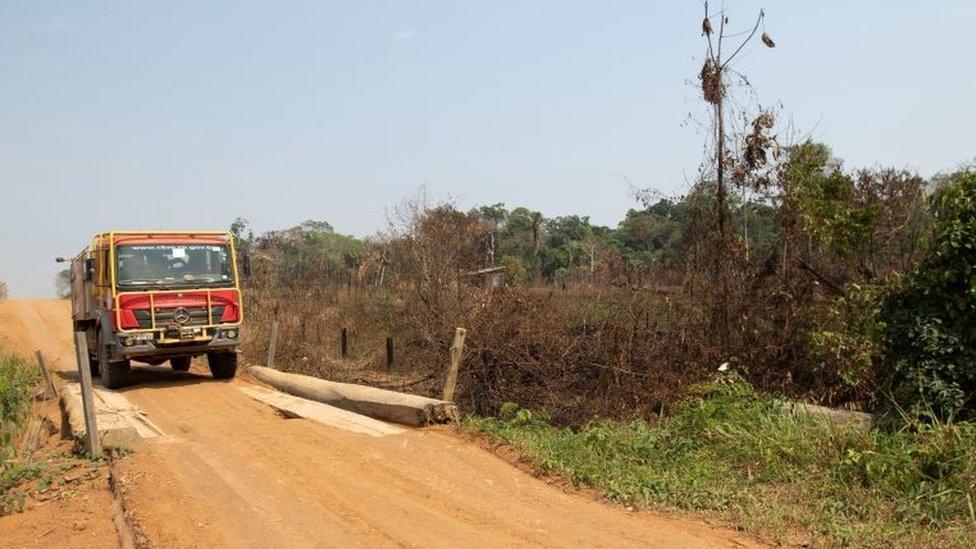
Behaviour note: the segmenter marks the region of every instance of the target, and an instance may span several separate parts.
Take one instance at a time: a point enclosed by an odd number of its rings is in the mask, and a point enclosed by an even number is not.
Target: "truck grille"
[[[200,326],[208,324],[207,306],[199,306],[197,307],[182,307],[189,313],[190,319],[182,325],[186,326]],[[156,328],[161,328],[173,323],[174,311],[178,308],[157,308],[155,311],[155,324]],[[140,329],[145,329],[152,328],[152,320],[149,309],[134,309],[133,313],[138,323]],[[220,322],[224,312],[225,305],[214,305],[212,308],[212,319],[215,324]]]

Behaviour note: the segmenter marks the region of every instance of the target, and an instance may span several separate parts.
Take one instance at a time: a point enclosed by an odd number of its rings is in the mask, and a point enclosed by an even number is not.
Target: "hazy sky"
[[[434,198],[453,197],[460,206],[497,202],[529,206],[546,214],[587,213],[596,222],[614,226],[632,204],[624,178],[671,193],[682,192],[700,164],[703,137],[687,115],[701,111],[695,79],[702,53],[700,1],[568,2],[449,1],[437,2],[58,2],[0,1],[0,274],[15,295],[51,295],[56,267],[51,258],[80,251],[94,231],[123,228],[225,228],[236,215],[250,219],[257,230],[290,226],[308,218],[328,220],[341,232],[365,236],[385,227],[385,209],[425,186]],[[732,28],[748,27],[761,4],[767,6],[766,28],[778,43],[774,51],[756,45],[743,54],[737,67],[749,75],[759,102],[782,102],[782,113],[796,128],[830,144],[849,166],[894,165],[933,174],[976,156],[976,72],[974,66],[975,1],[727,1]]]

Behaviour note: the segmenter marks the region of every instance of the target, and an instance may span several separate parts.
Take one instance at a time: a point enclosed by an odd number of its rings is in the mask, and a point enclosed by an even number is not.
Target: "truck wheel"
[[[125,360],[119,361],[115,361],[109,360],[108,346],[103,345],[98,341],[98,361],[102,382],[105,387],[109,389],[117,389],[123,387],[126,383],[130,369],[129,361]]]
[[[212,375],[216,379],[230,379],[235,376],[237,367],[237,354],[233,352],[227,353],[207,353],[208,365]]]
[[[191,357],[175,357],[170,359],[170,364],[173,370],[181,372],[185,372],[189,370],[191,363]]]

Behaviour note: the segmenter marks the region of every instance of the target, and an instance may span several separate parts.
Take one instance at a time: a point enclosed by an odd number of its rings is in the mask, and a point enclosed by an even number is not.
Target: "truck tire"
[[[216,379],[231,379],[236,375],[237,363],[237,353],[233,352],[227,352],[223,353],[207,353],[208,365],[212,375]]]
[[[169,360],[171,366],[174,371],[186,372],[190,369],[191,361],[191,357],[174,357]]]
[[[109,360],[109,350],[107,345],[103,345],[99,339],[98,348],[97,361],[99,365],[102,383],[107,389],[117,389],[123,387],[128,380],[130,369],[129,361],[125,360]]]

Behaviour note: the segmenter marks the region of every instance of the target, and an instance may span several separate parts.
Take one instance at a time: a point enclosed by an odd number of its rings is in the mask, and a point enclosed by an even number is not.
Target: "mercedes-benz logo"
[[[181,307],[174,310],[173,315],[173,319],[176,323],[183,324],[187,323],[191,318],[190,312],[185,309]]]

